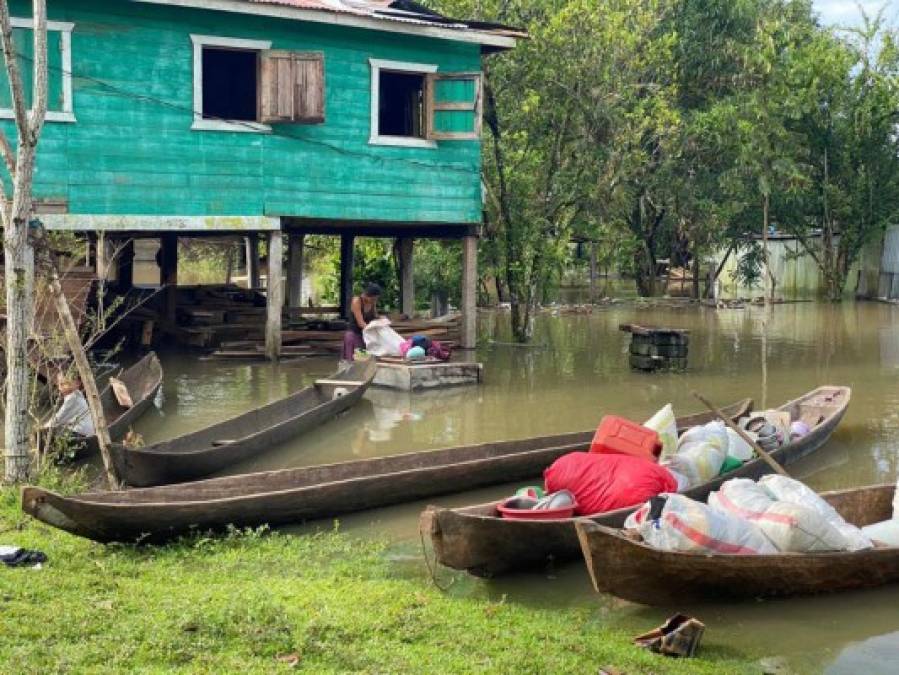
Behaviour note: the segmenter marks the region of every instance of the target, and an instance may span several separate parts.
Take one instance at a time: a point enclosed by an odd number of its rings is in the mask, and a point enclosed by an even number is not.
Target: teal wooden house
[[[35,189],[39,214],[49,228],[104,234],[103,241],[156,237],[162,241],[161,272],[163,283],[177,285],[177,237],[245,235],[252,250],[260,236],[269,238],[269,353],[276,357],[280,341],[281,306],[285,301],[280,260],[287,245],[287,305],[298,305],[305,234],[328,234],[342,237],[341,305],[345,309],[351,289],[353,240],[360,235],[401,238],[404,310],[412,307],[412,240],[416,238],[458,238],[464,240],[464,341],[473,344],[476,240],[482,216],[481,157],[482,57],[512,48],[523,33],[505,26],[449,19],[404,0],[53,0],[49,2],[50,113],[39,147]],[[31,62],[30,3],[13,1],[14,33],[27,78]],[[11,119],[8,85],[0,82],[0,119]]]

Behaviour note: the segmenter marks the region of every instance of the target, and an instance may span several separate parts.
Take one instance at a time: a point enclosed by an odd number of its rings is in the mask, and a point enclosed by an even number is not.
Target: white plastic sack
[[[729,442],[725,424],[716,420],[701,426],[696,426],[689,429],[680,437],[678,444],[678,451],[689,445],[699,443],[709,443],[724,453],[727,453]]]
[[[775,501],[763,516],[754,521],[774,545],[782,552],[801,553],[806,552],[843,551],[849,549],[849,542],[835,526],[818,512],[809,506],[783,501]]]
[[[753,523],[715,510],[706,505],[681,495],[668,494],[660,517],[656,520],[649,519],[650,503],[644,505],[627,519],[625,527],[638,530],[646,543],[655,548],[668,551],[745,555],[777,553],[776,549]]]
[[[873,540],[892,546],[899,547],[899,519],[893,519],[884,521],[866,526],[861,529],[865,536]]]
[[[758,483],[767,490],[776,500],[808,507],[820,515],[832,525],[843,537],[846,541],[845,549],[851,551],[871,548],[872,544],[869,538],[858,528],[846,522],[830,504],[801,482],[791,478],[777,474],[765,475]]]
[[[737,478],[725,481],[717,491],[710,493],[707,500],[710,507],[716,510],[751,520],[759,520],[775,502],[775,501],[767,491],[753,480],[744,478]]]
[[[658,432],[662,446],[661,457],[665,457],[676,452],[678,442],[676,420],[671,404],[669,403],[661,409],[646,422],[642,426]]]
[[[702,442],[700,443],[690,443],[680,448],[676,454],[660,462],[671,470],[681,474],[687,477],[690,487],[694,487],[717,477],[725,460],[725,454],[717,445],[710,442]]]
[[[726,431],[729,443],[728,444],[727,455],[743,462],[747,462],[754,458],[754,451],[751,445],[744,440],[734,431],[728,427]]]
[[[389,319],[382,317],[370,322],[363,330],[363,338],[368,352],[375,356],[401,356],[400,346],[404,343],[404,338],[391,328]]]

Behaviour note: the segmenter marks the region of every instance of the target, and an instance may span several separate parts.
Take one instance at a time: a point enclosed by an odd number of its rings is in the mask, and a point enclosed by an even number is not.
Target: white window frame
[[[386,60],[370,58],[369,62],[371,70],[371,126],[369,144],[374,145],[425,148],[434,149],[438,147],[436,141],[425,138],[383,135],[379,135],[380,74],[381,70],[419,74],[425,76],[437,72],[438,68],[437,64],[425,64]],[[427,129],[427,120],[424,121]]]
[[[62,77],[63,111],[47,111],[45,121],[52,122],[74,123],[76,120],[73,109],[72,64],[71,37],[75,24],[70,22],[47,21],[47,32],[60,32],[60,45],[62,52]],[[11,17],[11,26],[15,28],[34,29],[34,22],[32,18]],[[0,119],[15,119],[15,112],[10,108],[0,108]]]
[[[192,130],[209,131],[225,131],[259,133],[270,133],[272,128],[268,125],[256,122],[231,122],[220,120],[204,119],[203,114],[203,47],[231,48],[237,50],[262,52],[271,49],[272,41],[243,39],[191,34],[190,37],[193,44],[193,94],[194,98]]]

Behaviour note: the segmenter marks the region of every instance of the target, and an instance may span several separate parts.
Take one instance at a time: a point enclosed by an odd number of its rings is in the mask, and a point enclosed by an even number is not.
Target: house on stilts
[[[482,218],[481,154],[482,56],[513,48],[524,32],[506,26],[447,18],[406,0],[56,0],[49,3],[50,110],[39,148],[35,187],[37,214],[49,229],[75,231],[104,244],[96,249],[97,264],[103,268],[105,245],[122,244],[119,280],[128,282],[134,240],[159,239],[161,283],[167,287],[162,317],[174,323],[179,238],[244,237],[253,251],[264,238],[269,250],[265,352],[273,359],[280,355],[282,307],[299,307],[305,236],[314,233],[341,237],[340,311],[345,312],[352,292],[353,242],[357,237],[387,237],[399,239],[403,312],[411,313],[413,239],[460,239],[463,243],[462,346],[473,346],[475,338],[476,243]],[[32,75],[30,2],[9,0],[26,80]],[[8,84],[0,84],[0,122],[13,135]]]

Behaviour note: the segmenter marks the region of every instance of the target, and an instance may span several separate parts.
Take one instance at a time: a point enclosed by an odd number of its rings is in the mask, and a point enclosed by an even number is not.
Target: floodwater
[[[642,421],[669,401],[681,415],[700,409],[689,393],[694,389],[721,404],[752,395],[757,407],[774,406],[822,384],[843,384],[854,388],[849,412],[828,445],[789,471],[818,490],[896,481],[899,430],[899,307],[874,303],[790,304],[773,307],[767,333],[767,356],[763,359],[762,308],[716,310],[675,305],[646,307],[630,302],[571,315],[548,312],[540,316],[533,347],[510,346],[507,313],[491,311],[480,316],[481,347],[476,356],[486,366],[483,386],[416,394],[371,390],[361,404],[336,420],[233,471],[240,472],[316,464],[447,446],[595,428],[603,414],[616,413]],[[638,633],[658,624],[674,610],[687,611],[707,623],[706,642],[740,653],[758,654],[776,672],[887,673],[899,669],[899,586],[816,598],[670,608],[644,608],[593,593],[583,564],[575,563],[554,571],[486,581],[440,569],[439,576],[453,594],[495,598],[534,607],[588,607],[598,619]],[[335,361],[319,359],[277,366],[204,361],[181,354],[162,354],[166,375],[161,409],[147,414],[135,428],[150,443],[203,426],[278,398],[334,370]],[[389,552],[397,573],[429,583],[417,530],[417,517],[424,503],[414,503],[341,517],[340,528],[358,536],[386,537],[392,542]],[[628,335],[617,330],[622,321],[690,328],[690,369],[684,374],[641,374],[627,366]],[[471,503],[509,494],[512,485],[432,500],[449,506]],[[325,522],[299,528],[334,526]]]

